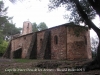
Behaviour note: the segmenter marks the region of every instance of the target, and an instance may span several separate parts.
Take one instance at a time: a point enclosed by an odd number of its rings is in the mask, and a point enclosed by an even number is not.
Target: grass
[[[28,59],[13,59],[15,62],[22,63],[32,62],[34,60]]]
[[[13,75],[19,75],[19,72],[13,72]]]

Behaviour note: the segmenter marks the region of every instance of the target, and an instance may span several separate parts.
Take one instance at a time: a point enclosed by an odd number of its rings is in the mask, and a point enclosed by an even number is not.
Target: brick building
[[[73,25],[73,23],[70,23],[61,25],[44,30],[33,33],[32,32],[32,26],[30,22],[27,21],[23,23],[23,30],[21,35],[19,36],[13,37],[9,44],[9,45],[4,55],[3,56],[3,57],[12,58],[19,58],[42,59],[55,59],[62,60],[66,59],[68,60],[85,59],[91,59],[92,57],[91,53],[90,40],[90,36],[88,28],[87,28],[83,26]]]

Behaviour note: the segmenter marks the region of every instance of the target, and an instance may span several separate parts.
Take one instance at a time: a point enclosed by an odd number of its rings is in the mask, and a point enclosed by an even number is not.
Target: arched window
[[[43,40],[41,38],[40,40],[40,48],[42,45]]]
[[[54,37],[54,43],[57,44],[58,44],[58,39],[57,35],[55,36]]]
[[[29,24],[28,22],[27,28],[29,28]]]
[[[84,37],[86,46],[87,44],[87,37],[85,36]]]

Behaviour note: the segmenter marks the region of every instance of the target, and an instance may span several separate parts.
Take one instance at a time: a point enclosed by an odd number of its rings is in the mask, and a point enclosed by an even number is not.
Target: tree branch
[[[83,10],[79,2],[79,0],[73,0],[74,4],[75,3],[79,13],[85,21],[86,24],[96,32],[99,37],[99,33],[100,34],[98,31],[100,31],[98,27],[89,19],[87,15]]]
[[[91,0],[88,0],[88,1],[92,6],[94,10],[95,8],[95,10],[99,16],[100,18],[100,0],[93,0],[95,1]]]

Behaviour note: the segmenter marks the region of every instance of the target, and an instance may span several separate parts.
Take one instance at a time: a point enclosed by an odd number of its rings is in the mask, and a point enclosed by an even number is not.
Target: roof
[[[67,23],[56,26],[51,28],[39,31],[30,33],[25,35],[18,36],[18,37],[12,39],[17,39],[17,38],[29,35],[36,33],[43,32],[41,31],[51,30],[51,29],[60,27],[64,26],[69,27],[69,26],[73,27],[71,26],[78,27],[82,27],[86,28],[88,27],[77,25],[75,25],[72,21],[71,23]]]

